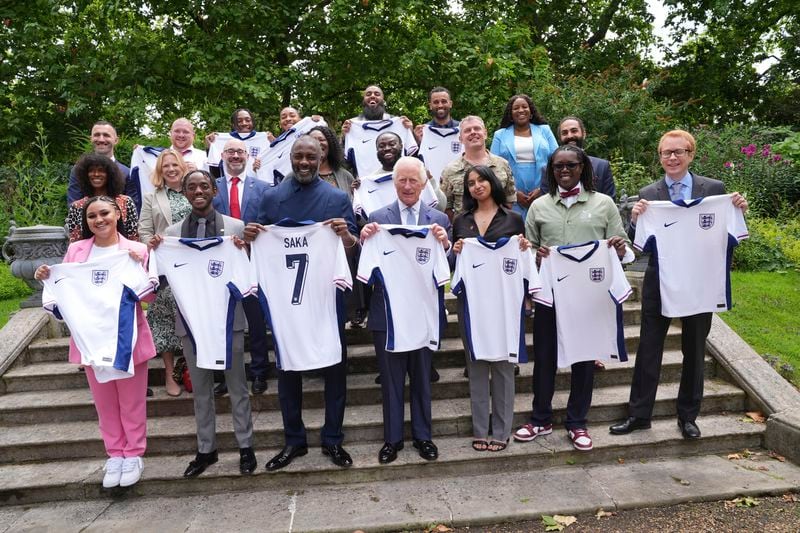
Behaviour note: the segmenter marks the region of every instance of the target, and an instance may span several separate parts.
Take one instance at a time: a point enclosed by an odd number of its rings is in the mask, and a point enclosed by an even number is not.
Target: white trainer
[[[122,466],[122,474],[119,483],[120,487],[127,487],[135,484],[140,480],[143,469],[143,462],[141,457],[129,457],[124,459]]]
[[[110,457],[107,461],[103,469],[105,473],[102,484],[104,488],[112,488],[119,485],[122,473],[123,461],[123,457]]]

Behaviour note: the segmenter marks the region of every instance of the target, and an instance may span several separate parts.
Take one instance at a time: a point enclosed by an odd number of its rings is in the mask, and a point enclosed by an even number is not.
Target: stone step
[[[724,467],[726,473],[734,471],[723,458],[708,471],[685,467],[671,483],[655,486],[660,490],[641,490],[646,486],[636,473],[656,457],[660,459],[721,453],[761,448],[765,425],[742,422],[742,415],[701,416],[697,422],[703,430],[702,438],[691,441],[682,439],[673,419],[654,420],[653,429],[615,438],[604,431],[594,431],[594,451],[575,452],[562,429],[528,444],[511,443],[505,451],[498,453],[472,451],[468,436],[437,438],[441,458],[432,462],[421,460],[409,443],[392,465],[379,465],[377,459],[378,445],[374,443],[345,443],[355,462],[350,470],[336,467],[315,448],[280,472],[266,473],[262,465],[279,449],[256,448],[259,467],[251,477],[238,474],[238,452],[221,452],[219,462],[195,480],[183,480],[182,473],[193,455],[146,455],[142,480],[130,489],[103,490],[101,486],[103,458],[96,458],[0,466],[0,505],[23,505],[56,500],[88,500],[125,496],[161,497],[227,493],[233,491],[279,490],[283,492],[315,490],[328,486],[338,491],[336,515],[359,508],[342,489],[341,484],[384,482],[380,494],[390,498],[396,484],[402,480],[415,480],[423,486],[440,483],[446,478],[468,475],[478,483],[476,476],[524,476],[517,485],[501,479],[488,485],[451,479],[450,491],[457,492],[460,506],[479,505],[488,495],[481,492],[476,499],[475,487],[496,487],[498,495],[523,488],[526,494],[538,492],[540,498],[554,498],[561,502],[566,498],[580,500],[579,493],[594,482],[585,469],[613,465],[620,482],[627,481],[626,490],[646,500],[648,494],[670,492],[668,488],[712,476]],[[574,484],[576,491],[566,489],[564,485],[541,482],[550,468],[581,473],[582,482]],[[800,479],[797,466],[770,462],[776,472],[753,470],[761,480],[769,477],[777,481],[789,474],[795,486]],[[430,499],[432,492],[424,488],[419,498]],[[269,523],[268,514],[260,507],[262,519]],[[329,529],[319,524],[314,529]]]
[[[59,422],[53,422],[54,414],[52,408],[46,409],[49,417],[36,413],[43,418],[40,423],[1,428],[0,437],[0,464],[4,463],[104,456],[103,444],[99,437],[94,407],[87,391],[78,398],[57,397],[41,398],[41,404],[58,405]],[[195,423],[191,410],[179,417],[153,413],[153,402],[148,401],[148,454],[189,453],[196,450]],[[435,438],[454,436],[468,437],[471,433],[470,403],[468,398],[432,400],[432,428]],[[346,443],[371,442],[379,448],[383,440],[382,408],[379,404],[349,407],[345,412]],[[630,385],[595,388],[589,428],[595,433],[604,433],[611,422],[625,417]],[[741,389],[719,380],[706,380],[703,407],[703,414],[742,411],[745,406],[745,394]],[[253,412],[254,440],[257,447],[280,447],[284,441],[281,411],[270,409]],[[654,413],[656,417],[674,415],[678,383],[666,383],[659,388]],[[217,418],[218,450],[233,450],[237,449],[230,417],[221,413]],[[320,429],[324,421],[324,409],[304,409],[304,420],[311,442],[317,443]],[[525,392],[516,394],[514,424],[519,425],[527,422],[531,407],[531,393]],[[561,424],[565,415],[568,391],[556,391],[553,402],[555,424]],[[67,421],[66,414],[78,411],[92,415],[83,421]],[[409,407],[406,403],[406,435],[410,438]]]
[[[63,421],[94,420],[96,416],[84,375],[75,366],[68,363],[60,363],[59,370],[70,376],[73,383],[83,383],[73,388],[29,391],[0,395],[0,425],[40,424],[52,422],[54,418]],[[190,415],[194,412],[192,396],[185,392],[177,398],[167,395],[163,386],[152,386],[154,396],[148,399],[148,416],[173,416]],[[382,403],[380,386],[374,382],[377,371],[369,373],[349,374],[348,379],[348,406],[378,404]],[[463,375],[463,352],[460,367],[441,367],[437,359],[441,381],[432,385],[432,399],[468,397],[468,380]],[[611,385],[629,386],[632,380],[631,374],[634,363],[633,358],[624,363],[608,363],[605,371],[596,372],[595,388]],[[304,379],[304,404],[307,409],[324,406],[323,392],[324,384],[322,379],[310,374]],[[268,391],[258,396],[251,395],[252,408],[256,411],[279,409],[276,379],[268,379]],[[662,382],[678,381],[680,375],[681,353],[673,350],[664,353]],[[522,364],[515,384],[517,393],[530,392],[533,364]],[[564,369],[557,374],[556,387],[561,391],[569,388],[569,369]],[[229,399],[224,397],[217,400],[216,405],[217,412],[221,413],[230,411]],[[714,366],[711,358],[706,358],[706,377],[714,376]],[[164,379],[159,370],[155,368],[156,379]],[[59,410],[56,416],[52,413],[53,406],[58,406]],[[161,361],[152,361],[153,367],[159,365]]]

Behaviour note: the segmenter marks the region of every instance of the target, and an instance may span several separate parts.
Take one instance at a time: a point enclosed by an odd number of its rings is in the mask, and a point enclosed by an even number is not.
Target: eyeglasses
[[[246,151],[241,149],[227,149],[223,151],[229,155],[234,156],[234,155],[238,156],[242,156],[246,154]]]
[[[579,162],[570,162],[568,163],[556,163],[552,165],[555,171],[561,171],[568,167],[569,170],[573,170],[583,164]]]
[[[678,157],[681,157],[692,152],[691,150],[687,149],[676,149],[674,150],[667,150],[661,151],[659,155],[660,155],[661,159],[666,159],[664,160],[671,158],[673,154]]]

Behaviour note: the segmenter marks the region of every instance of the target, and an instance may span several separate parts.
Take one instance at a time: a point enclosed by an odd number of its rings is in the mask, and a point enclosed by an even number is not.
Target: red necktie
[[[569,191],[565,192],[560,192],[560,197],[562,198],[566,198],[574,196],[576,196],[580,193],[580,189],[579,187],[575,187]]]
[[[241,180],[237,177],[232,177],[231,180],[230,197],[229,201],[230,211],[231,216],[237,219],[241,219],[240,205],[239,201],[238,186],[238,182]]]

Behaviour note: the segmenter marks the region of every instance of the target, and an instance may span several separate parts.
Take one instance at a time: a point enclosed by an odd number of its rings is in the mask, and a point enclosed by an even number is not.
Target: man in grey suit
[[[379,452],[379,462],[383,464],[392,463],[403,446],[404,408],[404,390],[406,371],[409,375],[412,434],[413,444],[421,457],[427,460],[438,459],[438,449],[432,441],[431,422],[431,391],[430,380],[432,352],[427,348],[401,353],[386,353],[386,312],[382,284],[375,283],[372,294],[368,325],[373,334],[373,339],[380,370],[383,401],[384,435],[385,444]],[[362,240],[368,239],[380,230],[379,224],[431,225],[431,231],[447,252],[450,248],[450,221],[444,213],[431,208],[420,201],[420,196],[427,182],[427,175],[423,163],[418,159],[410,157],[401,157],[394,166],[393,178],[398,200],[371,213],[368,224],[361,231]]]
[[[640,335],[629,402],[629,418],[610,426],[610,433],[616,435],[626,434],[636,430],[649,428],[659,381],[665,338],[672,319],[661,314],[661,302],[658,259],[657,254],[651,254],[645,274],[642,292],[642,311]],[[659,142],[658,151],[665,178],[644,187],[639,192],[640,200],[633,206],[628,234],[634,240],[636,220],[647,208],[648,200],[676,201],[725,194],[725,185],[720,181],[689,173],[689,167],[696,150],[695,138],[684,130],[673,130],[664,134]],[[703,313],[682,318],[681,344],[683,355],[682,373],[677,402],[678,427],[685,439],[698,439],[701,433],[696,423],[703,395],[705,346],[711,323],[712,313]],[[739,193],[733,193],[732,198],[733,204],[745,212],[748,203]]]
[[[213,208],[212,202],[217,192],[216,181],[207,171],[195,170],[183,177],[183,190],[192,207],[192,212],[182,221],[168,227],[164,235],[187,238],[223,236],[232,235],[237,246],[246,246],[241,239],[245,225],[239,220],[221,214]],[[184,477],[191,478],[198,476],[209,466],[217,462],[215,410],[213,370],[198,368],[193,342],[185,328],[182,320],[177,320],[176,333],[181,339],[192,382],[198,446],[196,457],[185,470]],[[244,320],[241,304],[237,303],[234,317],[231,368],[224,371],[229,392],[235,436],[240,450],[240,473],[251,474],[258,465],[252,446],[253,429],[250,402],[245,375],[243,330]],[[161,239],[157,235],[151,243],[156,248]],[[200,221],[205,222],[205,230],[199,229]]]

